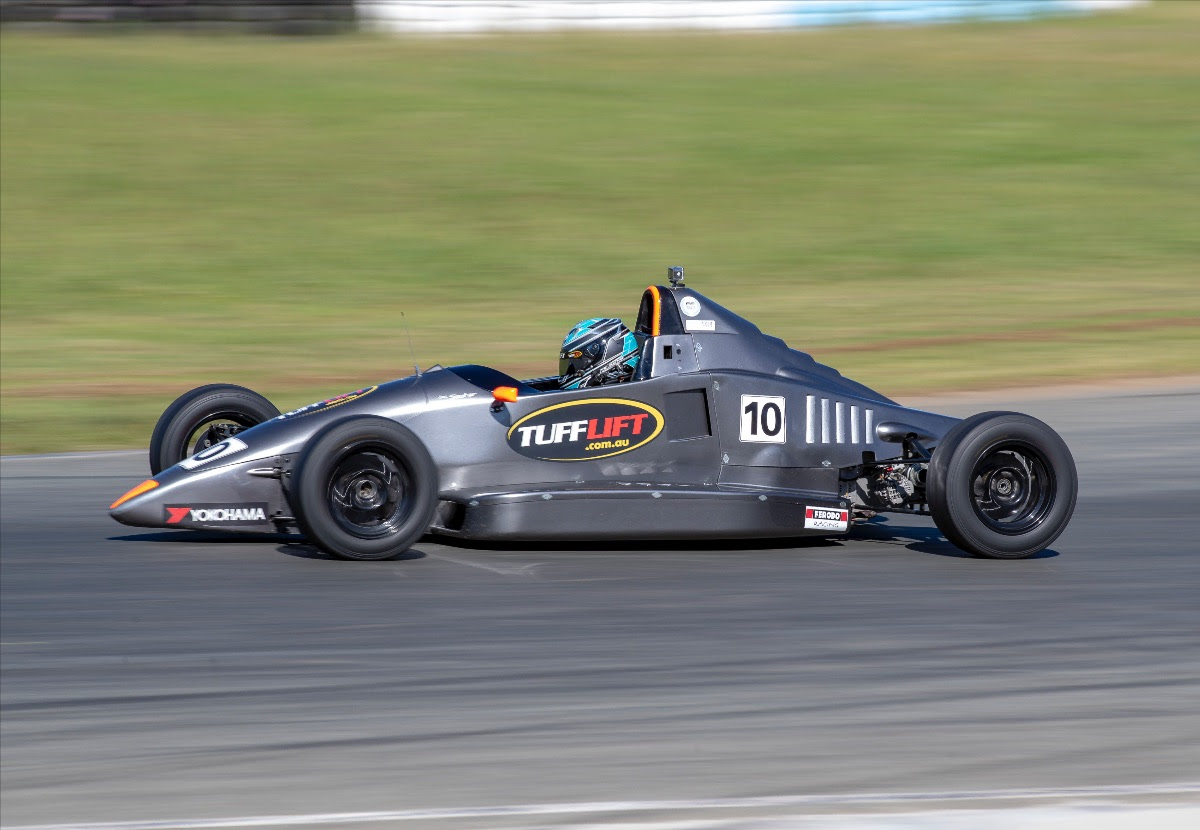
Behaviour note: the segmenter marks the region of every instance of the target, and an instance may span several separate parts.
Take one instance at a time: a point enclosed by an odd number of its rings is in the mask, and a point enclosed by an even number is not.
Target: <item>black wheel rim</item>
[[[1022,535],[1041,525],[1049,514],[1054,501],[1056,484],[1052,469],[1045,456],[1033,445],[1020,441],[1006,441],[991,446],[983,453],[973,469],[971,480],[973,507],[978,516],[990,530],[1007,535]]]
[[[345,531],[358,538],[375,539],[393,534],[406,522],[412,510],[411,473],[401,457],[386,447],[364,444],[345,448],[332,468],[327,491],[328,508],[335,522]]]
[[[256,424],[254,420],[245,416],[228,413],[217,413],[207,417],[188,433],[184,440],[181,458],[187,458],[219,443]]]

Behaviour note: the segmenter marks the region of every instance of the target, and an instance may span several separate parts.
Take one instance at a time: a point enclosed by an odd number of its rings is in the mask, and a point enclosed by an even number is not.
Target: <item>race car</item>
[[[111,504],[111,517],[130,526],[262,532],[300,532],[332,556],[353,560],[387,559],[403,553],[427,533],[461,539],[507,541],[750,539],[848,534],[856,524],[883,512],[929,515],[950,542],[978,556],[1017,560],[1044,550],[1065,530],[1075,507],[1078,484],[1073,456],[1059,434],[1036,418],[1013,412],[985,412],[964,420],[905,407],[796,350],[685,284],[682,268],[672,267],[667,284],[644,289],[632,334],[639,354],[634,373],[624,382],[570,389],[559,376],[522,380],[483,365],[436,366],[280,414],[266,398],[244,387],[222,384],[193,388],[166,408],[153,431],[149,454],[152,475]]]

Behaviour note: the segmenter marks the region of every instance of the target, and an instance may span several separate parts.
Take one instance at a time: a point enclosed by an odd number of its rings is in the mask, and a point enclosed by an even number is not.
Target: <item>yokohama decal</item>
[[[549,461],[581,461],[608,457],[632,451],[649,443],[660,434],[665,422],[663,415],[655,408],[637,401],[611,398],[592,398],[543,408],[521,418],[508,431],[507,440],[510,447],[525,457]]]
[[[200,526],[223,526],[256,525],[268,522],[266,511],[268,507],[268,503],[194,503],[185,505],[164,505],[166,525],[183,527]]]

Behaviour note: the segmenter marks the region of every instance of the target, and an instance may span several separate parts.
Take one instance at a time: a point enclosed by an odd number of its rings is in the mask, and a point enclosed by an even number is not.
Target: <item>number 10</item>
[[[784,443],[786,439],[785,398],[773,396],[743,395],[741,399],[742,406],[741,417],[740,440],[744,442],[775,443]]]

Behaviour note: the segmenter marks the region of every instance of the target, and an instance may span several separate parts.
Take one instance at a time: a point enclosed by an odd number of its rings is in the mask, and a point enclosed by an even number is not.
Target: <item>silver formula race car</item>
[[[482,365],[440,366],[281,414],[266,398],[240,386],[210,385],[187,392],[166,409],[153,432],[150,450],[151,477],[111,505],[112,518],[131,526],[265,532],[300,530],[323,551],[347,559],[386,559],[404,552],[426,533],[477,540],[636,540],[741,539],[845,534],[878,511],[931,515],[940,531],[959,548],[989,558],[1024,558],[1045,549],[1063,532],[1076,506],[1077,476],[1071,452],[1054,430],[1033,417],[1011,412],[987,412],[962,420],[904,407],[789,346],[682,283],[682,269],[671,269],[670,286],[651,286],[643,293],[634,332],[642,346],[636,372],[627,383],[563,390],[558,376],[523,381]]]

